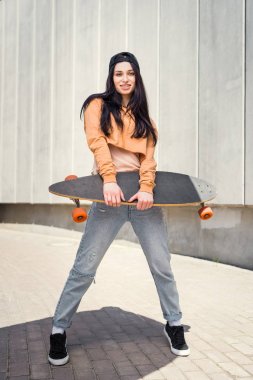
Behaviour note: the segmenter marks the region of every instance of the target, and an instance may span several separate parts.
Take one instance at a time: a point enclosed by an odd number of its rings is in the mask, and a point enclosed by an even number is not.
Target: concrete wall
[[[243,208],[253,205],[253,113],[251,105],[253,101],[253,0],[21,0],[0,0],[0,203],[5,204],[58,204],[66,201],[48,193],[48,185],[61,180],[68,174],[73,173],[82,176],[90,174],[93,157],[87,146],[79,113],[83,100],[92,93],[104,90],[110,56],[118,52],[128,50],[137,55],[148,96],[151,116],[156,122],[161,136],[156,151],[158,169],[184,173],[203,178],[214,184],[219,192],[214,204],[224,207],[224,219],[216,223],[226,225],[229,218],[228,207],[240,206],[244,216]],[[194,239],[201,244],[197,231]],[[174,209],[173,214],[177,224],[177,214]],[[214,225],[212,221],[207,221],[206,225]],[[250,256],[253,261],[253,248]],[[247,208],[249,214],[253,208]]]

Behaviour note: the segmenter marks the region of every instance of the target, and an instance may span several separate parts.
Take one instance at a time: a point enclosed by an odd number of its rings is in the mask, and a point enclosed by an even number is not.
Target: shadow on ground
[[[86,311],[75,314],[72,325],[67,331],[67,344],[70,360],[65,366],[56,367],[49,364],[47,359],[49,347],[49,337],[52,325],[52,317],[6,327],[0,329],[0,380],[6,379],[11,380],[45,379],[66,380],[88,380],[92,379],[107,380],[121,379],[126,380],[138,380],[145,376],[151,379],[167,379],[162,368],[174,360],[175,356],[170,351],[167,340],[163,333],[164,324],[140,315],[129,312],[116,307],[105,307],[99,310]],[[189,330],[190,326],[184,325],[185,333]]]

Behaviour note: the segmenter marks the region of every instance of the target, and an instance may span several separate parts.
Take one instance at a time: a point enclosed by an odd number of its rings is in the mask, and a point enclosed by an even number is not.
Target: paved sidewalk
[[[186,340],[191,350],[191,355],[182,359],[171,354],[162,330],[164,323],[155,286],[143,253],[139,245],[123,241],[115,241],[109,249],[98,270],[95,284],[93,283],[83,299],[75,316],[71,328],[67,330],[69,352],[71,360],[66,366],[56,367],[49,365],[47,358],[52,318],[56,304],[74,259],[81,235],[77,232],[39,226],[9,225],[1,224],[0,232],[0,379],[19,380],[37,379],[74,380],[137,380],[142,379],[159,380],[163,379],[174,380],[204,380],[253,379],[253,272],[235,267],[173,254],[171,261],[180,297]]]

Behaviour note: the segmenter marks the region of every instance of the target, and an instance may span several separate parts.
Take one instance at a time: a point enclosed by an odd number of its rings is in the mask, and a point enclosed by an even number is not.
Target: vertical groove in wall
[[[159,106],[160,100],[160,7],[161,9],[160,2],[162,0],[158,0],[157,3],[157,87],[156,94],[157,92],[156,109],[156,121],[157,127],[159,130],[160,118],[160,110]],[[159,144],[158,142],[156,150],[157,163],[159,166]]]
[[[197,124],[196,129],[197,127],[196,140],[196,176],[199,177],[200,175],[199,171],[199,167],[200,157],[199,158],[200,150],[199,148],[200,144],[200,136],[199,115],[199,99],[200,93],[199,95],[200,89],[199,90],[200,74],[200,1],[202,0],[198,0],[197,5],[197,49],[196,76],[197,83],[196,87],[197,89],[196,100],[196,114]]]
[[[3,2],[2,5],[2,21],[1,19],[2,25],[2,45],[1,58],[2,56],[1,65],[1,94],[1,105],[0,103],[1,111],[0,132],[0,178],[3,178],[2,174],[3,166],[3,157],[1,152],[3,152],[3,115],[4,109],[3,105],[4,93],[4,81],[5,77],[4,73],[5,69],[5,2]],[[2,180],[0,183],[0,198],[3,202],[2,195]]]
[[[72,138],[71,149],[71,170],[73,173],[74,169],[74,163],[75,143],[75,88],[76,84],[75,79],[76,81],[75,74],[75,64],[76,60],[75,58],[76,48],[75,44],[76,38],[76,0],[74,0],[73,3],[73,16],[72,20],[73,24],[72,37],[72,44],[73,42],[72,49],[72,129],[71,134]]]
[[[53,137],[54,115],[54,56],[55,34],[55,0],[52,0],[51,5],[52,3],[51,14],[51,65],[50,82],[51,86],[50,91],[51,89],[50,98],[51,96],[50,103],[50,157],[49,182],[52,183],[53,169]],[[49,193],[49,198],[51,204],[52,202],[52,194]]]
[[[125,51],[128,51],[128,15],[129,17],[128,12],[128,0],[124,0],[126,1],[125,18]]]
[[[242,179],[243,183],[243,204],[245,204],[246,198],[246,169],[247,171],[246,162],[246,132],[247,134],[246,125],[246,68],[247,70],[246,61],[246,45],[247,21],[246,16],[247,18],[246,5],[246,0],[244,0],[242,5],[243,9],[242,26],[242,40],[243,44],[242,48],[243,50],[242,54],[243,58],[242,71],[242,81],[243,85],[242,92],[242,113],[243,113],[242,117],[243,139],[242,138],[243,146],[243,171],[242,169],[243,177]]]
[[[15,131],[14,142],[15,158],[14,163],[15,161],[14,178],[14,201],[16,204],[17,200],[17,149],[18,143],[17,145],[17,140],[18,132],[17,134],[18,128],[18,110],[19,112],[18,105],[18,93],[19,79],[18,81],[19,75],[19,1],[17,0],[16,3],[16,11],[17,9],[16,16],[16,71],[15,76],[16,74],[16,80],[15,85],[16,83],[15,94]]]
[[[98,0],[98,42],[97,40],[98,48],[98,56],[97,65],[98,63],[97,70],[98,75],[97,80],[97,92],[101,91],[100,90],[100,83],[101,73],[100,75],[101,66],[100,62],[101,56],[101,36],[101,0]]]
[[[35,68],[36,60],[35,62],[36,57],[35,53],[36,43],[36,13],[37,9],[36,5],[36,1],[34,2],[33,3],[33,23],[32,30],[33,28],[32,37],[32,93],[31,102],[32,100],[31,109],[31,176],[30,183],[31,188],[30,190],[31,202],[33,205],[34,201],[33,187],[34,181],[34,156],[35,140],[34,136],[35,120]]]

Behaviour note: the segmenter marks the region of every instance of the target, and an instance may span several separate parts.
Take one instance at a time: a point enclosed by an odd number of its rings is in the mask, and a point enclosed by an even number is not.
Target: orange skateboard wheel
[[[88,216],[86,212],[83,208],[78,207],[76,208],[72,211],[72,216],[73,220],[77,223],[81,223],[85,221],[86,220]]]
[[[69,176],[65,177],[65,181],[74,180],[78,178],[76,175],[67,175]]]
[[[213,212],[211,208],[212,207],[206,206],[203,207],[198,210],[199,215],[202,220],[206,220],[209,219],[213,216]]]

